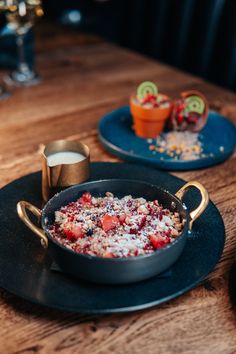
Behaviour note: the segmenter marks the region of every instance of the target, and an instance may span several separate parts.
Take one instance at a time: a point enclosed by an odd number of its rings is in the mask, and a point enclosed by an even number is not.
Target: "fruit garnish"
[[[114,216],[106,215],[104,215],[101,220],[102,229],[106,232],[115,228],[119,225],[120,225],[120,223],[118,217]]]
[[[183,92],[180,94],[181,98],[176,100],[172,111],[171,120],[171,124],[173,129],[179,131],[185,131],[198,132],[203,128],[206,123],[208,115],[208,104],[207,100],[204,95],[200,92],[192,90],[192,91]]]
[[[121,214],[119,217],[119,221],[122,226],[124,224],[126,219],[126,215],[125,214]]]
[[[105,253],[104,253],[103,257],[108,258],[114,258],[114,256],[111,252],[107,252]]]
[[[64,230],[64,234],[69,241],[75,241],[79,239],[79,238],[83,238],[85,234],[83,230],[80,226],[78,226],[71,224],[69,224],[65,226]]]
[[[140,222],[139,226],[139,230],[140,230],[145,226],[146,222],[146,216],[143,216]]]
[[[144,107],[147,104],[151,104],[152,107],[155,108],[159,107],[158,99],[158,97],[160,101],[159,94],[158,96],[147,94],[143,100],[142,99],[141,103]]]
[[[164,239],[161,237],[157,235],[153,234],[149,236],[150,240],[150,241],[154,249],[158,249],[163,247],[167,244],[171,242],[170,241],[168,238]]]
[[[80,199],[80,201],[83,205],[88,204],[88,205],[91,204],[92,198],[91,194],[89,192],[85,192]]]
[[[157,102],[157,96],[152,94],[148,94],[143,98],[142,102],[143,104],[148,103],[156,104]]]
[[[202,98],[198,96],[194,95],[196,96],[190,96],[185,99],[186,105],[186,109],[185,107],[186,112],[195,112],[201,114],[203,113],[205,108],[205,104]]]
[[[147,95],[152,95],[156,97],[157,97],[158,93],[158,89],[156,85],[152,82],[148,81],[145,81],[138,86],[137,91],[137,97],[140,101],[144,100]]]

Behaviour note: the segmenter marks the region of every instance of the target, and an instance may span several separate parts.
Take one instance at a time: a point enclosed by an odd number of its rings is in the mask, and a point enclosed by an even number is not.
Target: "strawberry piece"
[[[145,226],[146,222],[146,216],[143,216],[140,222],[139,226],[139,230],[140,230]]]
[[[122,226],[125,222],[126,216],[125,214],[121,214],[119,217],[119,221]]]
[[[153,105],[153,106],[158,105],[157,101],[157,97],[156,95],[148,94],[144,97],[144,98],[142,102],[142,104],[144,104],[149,103]]]
[[[119,219],[116,216],[104,215],[101,220],[101,224],[104,231],[106,232],[115,228],[119,225],[120,225]]]
[[[163,217],[163,211],[161,209],[158,216],[160,221],[162,221]]]
[[[189,113],[187,117],[187,121],[191,123],[197,123],[197,122],[199,118],[199,116],[197,116],[197,115],[193,113]]]
[[[157,98],[157,97],[156,95],[148,94],[144,97],[143,102],[144,103],[149,103],[156,102]]]
[[[91,196],[90,192],[85,192],[79,200],[82,205],[90,205],[92,200],[92,194]]]
[[[179,103],[176,107],[176,112],[178,113],[182,112],[185,108],[185,104],[183,103]]]
[[[149,236],[150,240],[151,243],[154,249],[158,249],[163,247],[171,241],[169,239],[165,239],[157,235],[153,234]]]
[[[180,124],[181,122],[182,124],[184,117],[183,115],[179,113],[177,116],[177,120]]]
[[[67,225],[64,229],[64,233],[67,239],[68,240],[72,242],[73,242],[79,239],[79,238],[83,238],[85,234],[81,226],[71,225]]]
[[[103,257],[108,258],[114,258],[114,256],[111,252],[107,252],[105,253],[104,253]]]

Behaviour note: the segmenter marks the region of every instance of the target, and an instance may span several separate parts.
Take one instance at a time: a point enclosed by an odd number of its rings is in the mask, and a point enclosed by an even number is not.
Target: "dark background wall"
[[[140,52],[164,62],[203,77],[232,90],[236,90],[236,0],[110,0],[106,1],[86,0],[44,0],[46,17],[62,22],[66,25],[101,35],[110,40],[136,51]]]

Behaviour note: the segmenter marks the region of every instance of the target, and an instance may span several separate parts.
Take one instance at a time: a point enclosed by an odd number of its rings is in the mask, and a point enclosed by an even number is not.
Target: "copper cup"
[[[88,146],[78,141],[57,140],[50,143],[45,147],[42,156],[42,193],[43,201],[46,202],[57,192],[67,187],[81,183],[89,179],[90,171],[90,152]],[[48,157],[61,152],[68,152],[77,153],[84,156],[84,159],[77,162],[72,163],[63,161],[62,163],[58,163],[50,166],[48,162]]]

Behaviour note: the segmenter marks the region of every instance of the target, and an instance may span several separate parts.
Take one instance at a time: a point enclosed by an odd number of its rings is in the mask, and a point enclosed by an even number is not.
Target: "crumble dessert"
[[[157,200],[149,201],[143,198],[133,198],[130,194],[121,198],[115,197],[112,193],[107,192],[104,197],[94,197],[89,192],[85,192],[78,200],[60,208],[55,214],[55,222],[50,226],[49,230],[53,238],[62,245],[78,253],[101,257],[118,258],[143,255],[151,253],[165,246],[170,243],[178,237],[182,231],[183,225],[179,214],[164,208]]]

